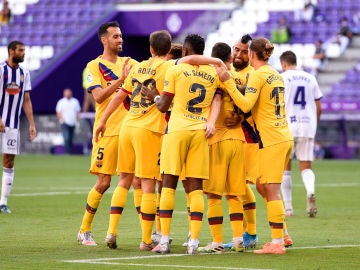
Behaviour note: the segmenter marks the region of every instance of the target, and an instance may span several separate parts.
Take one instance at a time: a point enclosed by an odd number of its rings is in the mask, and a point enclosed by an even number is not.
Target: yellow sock
[[[156,213],[156,197],[155,193],[144,193],[142,196],[141,206],[142,224],[142,241],[146,243],[147,244],[151,244],[152,240],[151,239],[151,235]]]
[[[91,231],[92,229],[92,222],[95,214],[102,198],[103,194],[99,193],[95,188],[92,188],[88,194],[86,207],[81,226],[80,227],[80,231],[82,232]]]
[[[198,239],[199,237],[202,221],[204,209],[204,204],[203,191],[201,190],[195,190],[189,193],[190,203],[190,212],[191,220],[190,225],[191,239]]]
[[[162,189],[160,203],[160,208],[159,213],[160,217],[161,229],[161,234],[164,236],[169,236],[170,232],[170,228],[172,217],[175,201],[175,190],[170,188],[165,188],[163,187]]]
[[[142,221],[140,208],[141,204],[142,197],[143,193],[141,188],[139,189],[135,189],[133,190],[134,194],[134,205],[138,214],[140,225],[141,227],[142,225]]]
[[[155,219],[156,227],[156,232],[161,232],[161,227],[159,211],[161,195],[161,193],[157,193],[156,200],[156,215]]]
[[[223,217],[222,200],[220,199],[209,199],[207,200],[208,204],[207,215],[211,233],[212,234],[213,242],[222,243],[223,241],[222,227],[223,221]]]
[[[128,189],[118,186],[117,186],[114,191],[113,195],[112,195],[110,212],[109,225],[108,229],[107,234],[111,233],[115,235],[117,234],[117,226],[124,208],[126,204]]]
[[[256,199],[254,194],[249,184],[247,184],[246,187],[246,194],[241,196],[242,204],[243,202],[244,216],[244,228],[249,234],[254,235],[256,234]]]
[[[267,202],[267,209],[269,225],[270,225],[272,234],[272,239],[277,239],[282,238],[284,237],[283,230],[284,229],[285,213],[284,208],[282,200],[273,200],[275,201],[271,201]]]
[[[188,193],[185,193],[186,198],[187,214],[188,221],[189,231],[190,233],[191,229],[190,227],[191,225],[190,207],[190,197]]]
[[[229,209],[229,214],[231,227],[233,232],[233,238],[243,237],[242,236],[244,231],[243,230],[243,211],[242,202],[239,197],[235,197],[228,200],[227,201]]]

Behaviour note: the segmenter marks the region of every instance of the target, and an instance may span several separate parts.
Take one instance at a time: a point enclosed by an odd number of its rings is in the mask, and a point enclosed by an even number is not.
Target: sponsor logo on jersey
[[[8,84],[7,83],[5,90],[9,95],[14,95],[18,94],[21,90],[20,86],[15,83],[17,82],[12,82]]]

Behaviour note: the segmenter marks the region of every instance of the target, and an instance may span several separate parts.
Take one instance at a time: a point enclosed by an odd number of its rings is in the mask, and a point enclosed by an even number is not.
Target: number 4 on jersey
[[[301,109],[305,109],[306,104],[305,95],[305,87],[301,86],[299,86],[296,91],[294,99],[294,105],[301,105]]]

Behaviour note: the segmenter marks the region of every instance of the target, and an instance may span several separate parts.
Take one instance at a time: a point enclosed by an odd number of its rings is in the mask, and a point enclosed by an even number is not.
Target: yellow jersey
[[[175,64],[174,60],[167,61],[157,57],[150,57],[148,60],[140,62],[139,64],[133,67],[131,72],[126,79],[124,83],[123,90],[131,96],[130,108],[125,120],[124,121],[124,126],[128,126],[144,128],[154,132],[164,134],[167,122],[165,118],[166,114],[161,113],[156,107],[154,102],[146,99],[141,93],[141,89],[142,85],[147,86],[151,84],[156,87],[160,94],[161,95],[164,85],[165,74],[169,67]]]
[[[264,65],[250,74],[245,92],[245,96],[239,94],[232,80],[228,80],[224,82],[225,87],[237,106],[245,113],[251,111],[255,124],[255,128],[259,138],[259,147],[261,148],[279,143],[281,142],[293,140],[286,118],[284,102],[284,84],[282,76],[273,68],[269,65]]]
[[[84,87],[90,92],[94,89],[99,87],[101,88],[105,88],[110,85],[116,80],[118,79],[122,72],[122,68],[126,57],[118,57],[116,63],[113,63],[104,59],[100,55],[99,57],[89,62],[86,67],[84,71]],[[114,136],[119,134],[121,124],[127,112],[125,107],[126,101],[112,113],[107,122],[107,127],[104,136]],[[105,100],[101,103],[95,103],[95,118],[94,127],[96,127],[102,116],[107,106],[111,100],[115,92]],[[129,59],[128,65],[130,66],[138,62],[133,59]]]
[[[209,115],[211,105],[215,92],[221,83],[217,74],[216,70],[213,66],[207,65],[194,66],[189,64],[182,63],[172,67],[166,72],[165,84],[163,92],[168,95],[173,95],[173,105],[170,119],[168,125],[168,133],[181,130],[195,130],[204,129]]]
[[[223,92],[222,103],[220,113],[216,122],[215,125],[216,130],[214,135],[210,138],[208,140],[209,145],[225,140],[230,139],[236,139],[245,141],[245,137],[242,128],[242,124],[240,123],[237,125],[230,128],[224,126],[225,118],[231,116],[231,113],[239,113],[239,109],[234,103],[232,99],[228,93],[225,91]],[[237,88],[246,85],[248,75],[246,75],[254,69],[250,66],[249,66],[242,70],[238,72],[234,69],[231,64],[230,71],[231,75],[232,75],[231,79],[235,82]]]

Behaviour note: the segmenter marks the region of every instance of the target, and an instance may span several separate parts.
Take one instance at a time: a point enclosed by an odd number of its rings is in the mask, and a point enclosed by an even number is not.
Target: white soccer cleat
[[[79,231],[77,237],[78,242],[83,245],[88,246],[97,246],[96,242],[94,240],[92,234],[92,232],[88,231],[83,233]]]

